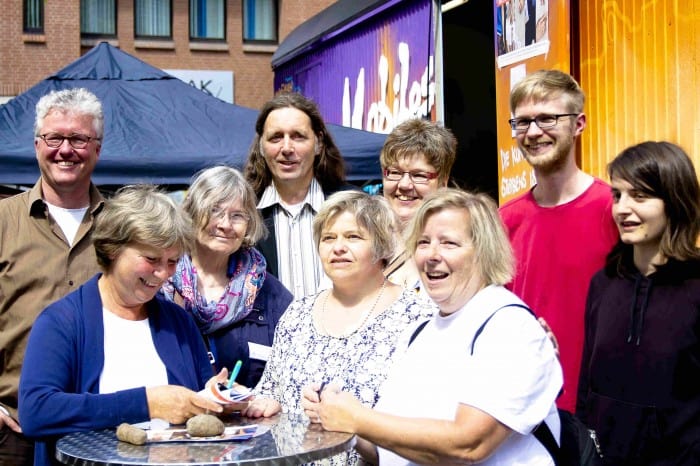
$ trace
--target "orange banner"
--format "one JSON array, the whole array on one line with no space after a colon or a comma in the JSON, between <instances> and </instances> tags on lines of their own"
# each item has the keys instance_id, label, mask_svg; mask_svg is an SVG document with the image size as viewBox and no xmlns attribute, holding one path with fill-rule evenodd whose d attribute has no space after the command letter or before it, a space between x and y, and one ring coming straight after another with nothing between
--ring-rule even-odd
<instances>
[{"instance_id":1,"label":"orange banner","mask_svg":"<svg viewBox=\"0 0 700 466\"><path fill-rule=\"evenodd\" d=\"M530 189L536 182L534 173L518 148L508 123L511 116L509 108L509 94L512 87L528 73L542 69L558 69L570 73L571 54L570 7L569 0L494 0L494 6L497 26L496 49L496 86L498 161L499 203L502 203Z\"/></svg>"}]
</instances>

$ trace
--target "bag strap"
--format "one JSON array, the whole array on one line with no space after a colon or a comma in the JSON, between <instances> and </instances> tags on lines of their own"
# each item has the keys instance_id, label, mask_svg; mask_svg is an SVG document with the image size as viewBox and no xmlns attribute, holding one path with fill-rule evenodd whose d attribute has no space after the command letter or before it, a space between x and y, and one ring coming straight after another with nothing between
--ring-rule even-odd
<instances>
[{"instance_id":1,"label":"bag strap","mask_svg":"<svg viewBox=\"0 0 700 466\"><path fill-rule=\"evenodd\" d=\"M476 331L471 344L471 348L470 355L473 355L474 351L474 346L477 339L483 331L486 325L496 313L502 309L509 307L516 307L521 308L526 310L534 316L534 312L528 307L524 305L515 303L511 303L500 307L491 313Z\"/></svg>"},{"instance_id":2,"label":"bag strap","mask_svg":"<svg viewBox=\"0 0 700 466\"><path fill-rule=\"evenodd\" d=\"M408 254L406 250L404 250L389 263L386 267L383 272L385 278L388 278L406 262L410 256Z\"/></svg>"},{"instance_id":3,"label":"bag strap","mask_svg":"<svg viewBox=\"0 0 700 466\"><path fill-rule=\"evenodd\" d=\"M408 346L410 346L418 335L424 328L427 324L428 324L429 320L425 320L427 321L422 322L415 330L409 339Z\"/></svg>"},{"instance_id":4,"label":"bag strap","mask_svg":"<svg viewBox=\"0 0 700 466\"><path fill-rule=\"evenodd\" d=\"M557 443L551 431L545 421L542 421L535 429L532 433L536 438L545 448L553 459L556 466L563 465L561 454L561 448Z\"/></svg>"},{"instance_id":5,"label":"bag strap","mask_svg":"<svg viewBox=\"0 0 700 466\"><path fill-rule=\"evenodd\" d=\"M524 305L515 303L511 303L500 307L494 311L487 318L476 331L472 341L471 346L470 354L473 355L474 349L474 345L477 339L483 331L486 325L493 316L499 311L504 308L509 307L518 307L526 310L534 315L533 311L528 307ZM426 325L428 324L429 320L426 320L419 325L414 331L410 338L408 344L410 346L418 335L419 335Z\"/></svg>"},{"instance_id":6,"label":"bag strap","mask_svg":"<svg viewBox=\"0 0 700 466\"><path fill-rule=\"evenodd\" d=\"M532 433L545 448L553 459L556 466L562 465L561 450L546 422L542 421L535 429ZM523 304L511 304L505 305L493 311L477 330L471 344L471 355L473 355L475 341L483 331L486 325L495 314L502 309L508 307L518 307L526 310L534 316L534 312L528 307Z\"/></svg>"}]
</instances>

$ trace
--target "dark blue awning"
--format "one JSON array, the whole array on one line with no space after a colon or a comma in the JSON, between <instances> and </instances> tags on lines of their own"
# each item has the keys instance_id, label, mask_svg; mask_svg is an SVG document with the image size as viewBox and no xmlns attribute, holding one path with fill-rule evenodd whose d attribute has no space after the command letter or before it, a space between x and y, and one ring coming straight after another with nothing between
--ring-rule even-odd
<instances>
[{"instance_id":1,"label":"dark blue awning","mask_svg":"<svg viewBox=\"0 0 700 466\"><path fill-rule=\"evenodd\" d=\"M102 101L105 119L105 135L100 156L93 175L94 182L99 185L118 185L142 182L173 185L189 184L191 178L198 170L217 164L225 164L243 169L254 137L258 110L233 105L211 96L164 72L104 42L45 80L0 106L0 184L17 185L33 185L39 176L34 146L33 128L36 102L49 91L79 87L87 88ZM344 157L348 180L367 180L380 178L379 154L386 136L329 124L328 129Z\"/></svg>"}]
</instances>

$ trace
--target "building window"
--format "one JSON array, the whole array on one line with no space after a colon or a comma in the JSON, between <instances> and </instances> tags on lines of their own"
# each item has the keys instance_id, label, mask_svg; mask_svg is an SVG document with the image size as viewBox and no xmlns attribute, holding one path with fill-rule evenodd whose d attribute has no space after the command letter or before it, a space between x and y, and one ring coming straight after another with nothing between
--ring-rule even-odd
<instances>
[{"instance_id":1,"label":"building window","mask_svg":"<svg viewBox=\"0 0 700 466\"><path fill-rule=\"evenodd\" d=\"M135 0L135 34L137 38L172 38L171 29L171 0Z\"/></svg>"},{"instance_id":2,"label":"building window","mask_svg":"<svg viewBox=\"0 0 700 466\"><path fill-rule=\"evenodd\" d=\"M116 4L115 0L81 0L80 5L80 15L81 35L110 36L116 36Z\"/></svg>"},{"instance_id":3,"label":"building window","mask_svg":"<svg viewBox=\"0 0 700 466\"><path fill-rule=\"evenodd\" d=\"M23 5L23 31L26 33L44 33L44 0L24 0Z\"/></svg>"},{"instance_id":4,"label":"building window","mask_svg":"<svg viewBox=\"0 0 700 466\"><path fill-rule=\"evenodd\" d=\"M190 37L193 39L208 39L225 40L225 21L226 17L225 0L190 0Z\"/></svg>"},{"instance_id":5,"label":"building window","mask_svg":"<svg viewBox=\"0 0 700 466\"><path fill-rule=\"evenodd\" d=\"M244 41L256 41L277 42L277 0L243 0L243 35Z\"/></svg>"}]
</instances>

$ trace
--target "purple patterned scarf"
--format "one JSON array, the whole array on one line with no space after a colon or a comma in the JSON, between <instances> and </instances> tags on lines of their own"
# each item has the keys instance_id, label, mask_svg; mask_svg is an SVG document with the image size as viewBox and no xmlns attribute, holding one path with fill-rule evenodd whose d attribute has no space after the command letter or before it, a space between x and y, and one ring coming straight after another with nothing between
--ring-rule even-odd
<instances>
[{"instance_id":1,"label":"purple patterned scarf","mask_svg":"<svg viewBox=\"0 0 700 466\"><path fill-rule=\"evenodd\" d=\"M217 330L244 319L252 310L256 296L264 281L266 274L266 261L260 252L253 248L245 248L238 251L230 256L227 273L230 279L229 283L219 301L208 301L199 293L197 285L197 269L193 266L190 256L184 255L178 263L175 273L163 287L163 293L169 300L177 302L174 296L176 292L184 299L184 308L192 314L203 334L210 334Z\"/></svg>"}]
</instances>

